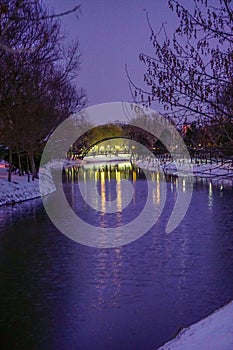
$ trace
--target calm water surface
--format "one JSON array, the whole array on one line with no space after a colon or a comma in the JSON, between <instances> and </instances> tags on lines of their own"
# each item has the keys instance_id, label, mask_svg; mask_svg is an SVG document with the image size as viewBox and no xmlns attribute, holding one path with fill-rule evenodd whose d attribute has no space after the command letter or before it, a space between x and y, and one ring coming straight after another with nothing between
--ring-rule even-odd
<instances>
[{"instance_id":1,"label":"calm water surface","mask_svg":"<svg viewBox=\"0 0 233 350\"><path fill-rule=\"evenodd\" d=\"M166 224L172 210L176 196L176 178L167 178L168 193L165 208L159 220L149 232L135 242L122 247L111 249L100 249L83 246L70 240L56 229L47 217L40 199L27 202L13 206L0 208L0 293L1 302L0 321L0 349L79 350L134 350L155 349L174 336L179 328L188 326L204 317L233 298L233 189L227 188L222 191L206 182L195 182L191 205L185 218L176 230L170 234L165 233ZM127 164L113 165L101 165L93 167L67 170L64 174L64 188L67 198L82 219L94 225L98 225L117 227L132 220L143 208L147 194L147 184L141 172L134 170ZM82 199L79 191L77 175L88 186L89 181L95 181L103 202L102 212L94 212ZM129 207L121 211L121 179L129 179L134 187L134 195ZM119 209L117 213L107 214L104 208L105 201L117 198ZM151 180L158 183L157 191L153 193L155 206L160 202L159 184L162 180L158 174L151 174Z\"/></svg>"}]
</instances>

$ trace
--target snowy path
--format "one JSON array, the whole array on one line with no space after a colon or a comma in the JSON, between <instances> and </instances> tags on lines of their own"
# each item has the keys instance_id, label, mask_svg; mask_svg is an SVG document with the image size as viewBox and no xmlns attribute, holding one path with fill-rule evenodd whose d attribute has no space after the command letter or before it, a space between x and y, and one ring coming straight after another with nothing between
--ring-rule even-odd
<instances>
[{"instance_id":1,"label":"snowy path","mask_svg":"<svg viewBox=\"0 0 233 350\"><path fill-rule=\"evenodd\" d=\"M157 350L233 350L233 300L232 302L221 308L206 318L196 323L180 332L176 338L170 341Z\"/></svg>"}]
</instances>

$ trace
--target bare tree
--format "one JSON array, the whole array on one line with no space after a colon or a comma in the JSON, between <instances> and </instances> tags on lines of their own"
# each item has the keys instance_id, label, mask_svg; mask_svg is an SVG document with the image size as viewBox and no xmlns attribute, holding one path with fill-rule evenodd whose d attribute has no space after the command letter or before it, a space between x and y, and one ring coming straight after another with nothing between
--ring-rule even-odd
<instances>
[{"instance_id":1,"label":"bare tree","mask_svg":"<svg viewBox=\"0 0 233 350\"><path fill-rule=\"evenodd\" d=\"M44 3L40 0L31 1L29 0L2 0L0 3L0 47L5 50L14 53L35 49L36 47L40 46L40 42L47 38L44 37L45 32L42 30L34 33L33 37L33 44L32 46L28 40L27 31L30 31L34 24L34 22L40 21L40 23L53 19L57 19L74 13L78 16L81 11L81 6L78 4L72 8L60 13L49 12L47 8L46 11L41 11L42 7L44 10ZM35 46L35 34L37 34L37 42ZM35 11L31 11L34 6ZM10 33L11 40L9 40L9 35ZM22 32L25 35L21 36ZM25 36L26 40L24 41Z\"/></svg>"},{"instance_id":2,"label":"bare tree","mask_svg":"<svg viewBox=\"0 0 233 350\"><path fill-rule=\"evenodd\" d=\"M0 73L0 124L1 128L0 141L8 146L9 152L20 149L25 151L30 160L33 179L37 172L34 157L36 151L41 151L43 141L51 134L58 124L68 116L85 105L85 94L82 89L78 89L74 81L79 72L80 64L79 46L77 42L65 49L62 43L63 36L61 35L60 24L57 16L50 15L41 1L32 2L19 0L10 2L11 7L8 6L6 23L4 27L4 35L0 39L0 64L1 68ZM9 51L5 46L13 48ZM13 11L10 17L10 7ZM12 158L9 156L10 164Z\"/></svg>"},{"instance_id":3,"label":"bare tree","mask_svg":"<svg viewBox=\"0 0 233 350\"><path fill-rule=\"evenodd\" d=\"M232 5L230 0L194 0L188 9L183 5L184 1L168 0L168 7L178 16L179 24L172 36L168 36L164 23L156 34L147 13L147 21L151 32L150 39L155 55L140 54L139 59L146 65L146 71L144 75L145 88L137 87L129 76L131 89L135 100L150 106L154 101L162 103L167 115L178 118L177 123L195 119L199 124L217 120L222 124L222 116L232 120L232 110L226 109L220 101L223 91L227 90L232 86L233 64L233 35L232 31L233 19Z\"/></svg>"}]
</instances>

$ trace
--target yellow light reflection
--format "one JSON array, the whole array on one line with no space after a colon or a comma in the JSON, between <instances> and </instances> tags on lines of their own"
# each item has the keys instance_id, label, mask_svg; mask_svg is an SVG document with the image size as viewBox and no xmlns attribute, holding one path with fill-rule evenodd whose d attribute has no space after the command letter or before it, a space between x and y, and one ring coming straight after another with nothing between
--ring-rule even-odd
<instances>
[{"instance_id":1,"label":"yellow light reflection","mask_svg":"<svg viewBox=\"0 0 233 350\"><path fill-rule=\"evenodd\" d=\"M104 172L101 172L101 211L104 213L106 213L106 196L105 181L105 176Z\"/></svg>"},{"instance_id":2,"label":"yellow light reflection","mask_svg":"<svg viewBox=\"0 0 233 350\"><path fill-rule=\"evenodd\" d=\"M213 193L212 182L209 182L209 187L208 202L208 207L211 209L213 205Z\"/></svg>"},{"instance_id":3,"label":"yellow light reflection","mask_svg":"<svg viewBox=\"0 0 233 350\"><path fill-rule=\"evenodd\" d=\"M121 181L121 176L120 172L116 172L116 184L117 188L116 186L117 196L116 200L117 202L117 210L118 212L122 211L122 198Z\"/></svg>"},{"instance_id":4,"label":"yellow light reflection","mask_svg":"<svg viewBox=\"0 0 233 350\"><path fill-rule=\"evenodd\" d=\"M97 182L98 180L98 173L99 172L95 171L94 176L94 181Z\"/></svg>"},{"instance_id":5,"label":"yellow light reflection","mask_svg":"<svg viewBox=\"0 0 233 350\"><path fill-rule=\"evenodd\" d=\"M133 203L134 207L136 204L135 189L136 182L137 178L137 173L134 169L133 171L133 183L134 187L133 198Z\"/></svg>"},{"instance_id":6,"label":"yellow light reflection","mask_svg":"<svg viewBox=\"0 0 233 350\"><path fill-rule=\"evenodd\" d=\"M160 194L160 173L157 173L156 178L156 204L160 204L161 197Z\"/></svg>"},{"instance_id":7,"label":"yellow light reflection","mask_svg":"<svg viewBox=\"0 0 233 350\"><path fill-rule=\"evenodd\" d=\"M136 183L137 175L136 171L134 169L133 172L133 184L135 184Z\"/></svg>"},{"instance_id":8,"label":"yellow light reflection","mask_svg":"<svg viewBox=\"0 0 233 350\"><path fill-rule=\"evenodd\" d=\"M158 172L156 175L156 189L153 189L152 195L152 199L154 204L159 205L160 203L161 198L160 187L160 175ZM153 177L152 178L153 180ZM155 180L155 177L154 178Z\"/></svg>"},{"instance_id":9,"label":"yellow light reflection","mask_svg":"<svg viewBox=\"0 0 233 350\"><path fill-rule=\"evenodd\" d=\"M183 186L182 187L184 193L186 190L186 183L185 179L183 179L182 184Z\"/></svg>"}]
</instances>

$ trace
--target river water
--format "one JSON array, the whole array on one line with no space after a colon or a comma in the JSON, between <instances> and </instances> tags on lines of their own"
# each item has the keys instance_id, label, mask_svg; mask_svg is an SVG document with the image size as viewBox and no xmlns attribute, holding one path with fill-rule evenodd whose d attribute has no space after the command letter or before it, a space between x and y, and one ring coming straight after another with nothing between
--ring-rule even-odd
<instances>
[{"instance_id":1,"label":"river water","mask_svg":"<svg viewBox=\"0 0 233 350\"><path fill-rule=\"evenodd\" d=\"M0 208L0 295L1 301L0 324L0 349L79 350L109 349L114 350L138 350L155 349L174 336L181 327L186 327L206 316L233 298L233 188L221 190L205 180L195 182L191 204L185 217L179 226L170 234L165 233L165 228L177 195L176 178L170 176L167 180L167 195L165 207L159 219L150 231L134 242L121 247L104 249L92 248L74 242L62 234L55 228L46 214L40 199ZM85 168L69 168L64 173L64 188L68 201L83 219L94 225L111 225L116 227L130 221L142 210L146 195L146 181L141 171L132 169L129 163L90 166ZM103 203L102 211L98 212L92 211L81 198L78 183L78 178L86 187L93 180L96 184ZM121 210L121 179L129 179L135 188L130 210ZM116 213L105 213L104 203L115 198L120 208ZM153 194L154 205L158 205L160 198L159 190ZM163 181L159 174L151 174L151 181Z\"/></svg>"}]
</instances>

